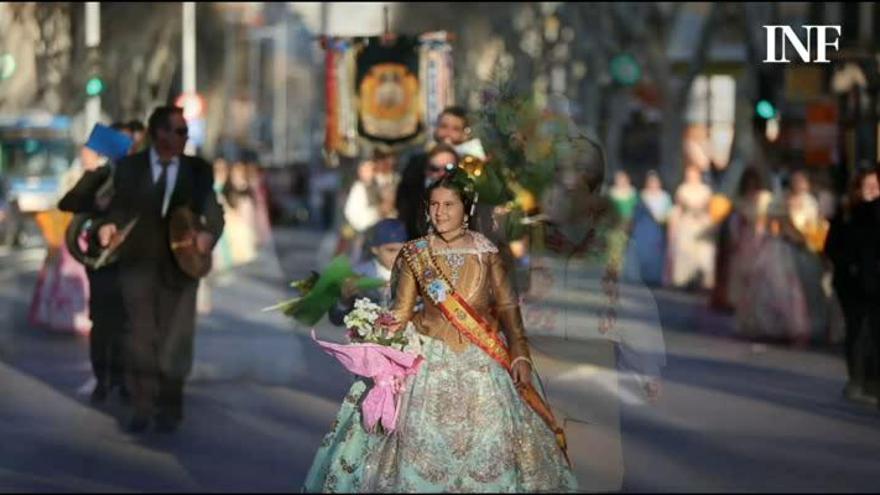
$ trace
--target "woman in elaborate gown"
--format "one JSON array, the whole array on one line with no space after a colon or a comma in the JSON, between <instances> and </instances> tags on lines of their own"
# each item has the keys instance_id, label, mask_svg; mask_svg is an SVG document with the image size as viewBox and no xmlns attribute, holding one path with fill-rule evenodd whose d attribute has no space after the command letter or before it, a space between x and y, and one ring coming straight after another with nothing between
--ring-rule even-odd
<instances>
[{"instance_id":1,"label":"woman in elaborate gown","mask_svg":"<svg viewBox=\"0 0 880 495\"><path fill-rule=\"evenodd\" d=\"M736 300L736 331L739 336L750 339L792 342L800 346L806 345L810 337L810 323L806 299L798 274L795 258L805 242L803 236L792 223L786 204L786 199L778 193L767 208L768 233L757 239L753 258L742 266Z\"/></svg>"},{"instance_id":2,"label":"woman in elaborate gown","mask_svg":"<svg viewBox=\"0 0 880 495\"><path fill-rule=\"evenodd\" d=\"M825 235L828 231L829 223L821 214L819 203L812 191L809 178L802 170L791 175L791 192L788 198L789 215L792 223L806 240L795 253L795 263L806 301L810 324L810 337L813 342L829 342L832 337L832 325L834 330L843 327L842 317L834 306L833 294L825 287L826 266L821 254Z\"/></svg>"},{"instance_id":3,"label":"woman in elaborate gown","mask_svg":"<svg viewBox=\"0 0 880 495\"><path fill-rule=\"evenodd\" d=\"M358 380L349 392L330 431L324 438L305 481L304 491L349 492L542 492L574 491L577 483L567 462L562 433L532 382L531 360L517 300L496 247L482 235L468 229L468 212L472 213L472 193L464 172L457 169L427 189L429 217L433 232L405 244L393 271L394 302L391 309L397 319L399 328L411 323L419 335L425 362L406 385L397 430L388 436L365 432L358 405L366 386ZM419 298L424 303L418 311L413 310ZM498 333L503 332L507 344L500 342Z\"/></svg>"},{"instance_id":4,"label":"woman in elaborate gown","mask_svg":"<svg viewBox=\"0 0 880 495\"><path fill-rule=\"evenodd\" d=\"M740 182L738 196L735 202L735 207L728 224L730 256L726 292L726 302L735 305L747 289L747 277L750 267L756 259L764 237L767 231L767 215L768 209L773 199L773 194L765 186L759 171L755 168L750 168L745 170Z\"/></svg>"},{"instance_id":5,"label":"woman in elaborate gown","mask_svg":"<svg viewBox=\"0 0 880 495\"><path fill-rule=\"evenodd\" d=\"M671 196L662 188L662 184L658 174L652 170L646 176L645 186L640 195L640 201L636 207L633 217L632 226L632 235L627 254L627 266L625 273L629 281L641 281L650 286L662 286L666 262L666 223L672 204Z\"/></svg>"},{"instance_id":6,"label":"woman in elaborate gown","mask_svg":"<svg viewBox=\"0 0 880 495\"><path fill-rule=\"evenodd\" d=\"M685 181L677 190L675 196L676 205L670 218L669 229L671 272L671 282L673 286L683 288L697 285L701 288L708 289L714 285L714 266L715 250L712 219L709 210L709 205L712 198L712 189L703 182L700 169L693 164L685 170Z\"/></svg>"}]
</instances>

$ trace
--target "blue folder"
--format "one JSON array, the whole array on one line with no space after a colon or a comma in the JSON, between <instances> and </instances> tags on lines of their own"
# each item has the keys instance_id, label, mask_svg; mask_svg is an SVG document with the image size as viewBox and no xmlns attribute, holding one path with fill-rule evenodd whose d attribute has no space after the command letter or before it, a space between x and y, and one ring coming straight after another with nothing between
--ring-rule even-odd
<instances>
[{"instance_id":1,"label":"blue folder","mask_svg":"<svg viewBox=\"0 0 880 495\"><path fill-rule=\"evenodd\" d=\"M127 135L110 127L100 124L96 124L91 133L85 146L100 154L104 155L114 161L126 156L134 141Z\"/></svg>"}]
</instances>

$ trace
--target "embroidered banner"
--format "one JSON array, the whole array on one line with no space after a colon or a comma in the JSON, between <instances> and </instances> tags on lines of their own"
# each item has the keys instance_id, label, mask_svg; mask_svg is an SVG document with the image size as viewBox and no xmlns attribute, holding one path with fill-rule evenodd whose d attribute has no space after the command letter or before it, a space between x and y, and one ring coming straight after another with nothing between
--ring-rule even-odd
<instances>
[{"instance_id":1,"label":"embroidered banner","mask_svg":"<svg viewBox=\"0 0 880 495\"><path fill-rule=\"evenodd\" d=\"M359 133L366 138L375 141L383 142L390 145L415 138L423 129L421 119L423 112L419 104L419 76L418 39L410 36L399 36L390 41L384 43L380 37L372 37L366 40L358 52L356 84L358 89L359 105Z\"/></svg>"}]
</instances>

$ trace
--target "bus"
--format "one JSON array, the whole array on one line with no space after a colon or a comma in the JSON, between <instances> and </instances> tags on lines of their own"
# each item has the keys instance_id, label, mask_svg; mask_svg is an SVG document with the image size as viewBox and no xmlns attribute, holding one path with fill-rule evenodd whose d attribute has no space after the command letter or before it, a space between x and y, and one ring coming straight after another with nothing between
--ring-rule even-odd
<instances>
[{"instance_id":1,"label":"bus","mask_svg":"<svg viewBox=\"0 0 880 495\"><path fill-rule=\"evenodd\" d=\"M37 243L41 237L32 220L36 213L54 209L61 193L62 179L70 169L75 158L76 147L72 138L70 117L37 113L20 116L0 116L0 241L7 247L12 247Z\"/></svg>"}]
</instances>

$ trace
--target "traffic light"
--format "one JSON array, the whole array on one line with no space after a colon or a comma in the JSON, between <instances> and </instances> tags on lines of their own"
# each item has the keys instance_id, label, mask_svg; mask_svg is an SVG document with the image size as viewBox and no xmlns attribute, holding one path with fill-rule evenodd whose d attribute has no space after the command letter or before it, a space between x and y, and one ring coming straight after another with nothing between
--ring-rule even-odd
<instances>
[{"instance_id":1,"label":"traffic light","mask_svg":"<svg viewBox=\"0 0 880 495\"><path fill-rule=\"evenodd\" d=\"M774 105L769 101L765 99L761 99L756 103L755 107L755 111L758 116L766 120L771 119L776 116L776 109Z\"/></svg>"},{"instance_id":2,"label":"traffic light","mask_svg":"<svg viewBox=\"0 0 880 495\"><path fill-rule=\"evenodd\" d=\"M91 97L98 96L104 91L105 87L104 82L100 76L95 75L89 78L85 86L86 94Z\"/></svg>"},{"instance_id":3,"label":"traffic light","mask_svg":"<svg viewBox=\"0 0 880 495\"><path fill-rule=\"evenodd\" d=\"M638 62L634 56L628 53L622 53L613 57L610 63L610 73L614 81L619 84L626 87L632 86L639 82L641 78L641 68Z\"/></svg>"},{"instance_id":4,"label":"traffic light","mask_svg":"<svg viewBox=\"0 0 880 495\"><path fill-rule=\"evenodd\" d=\"M755 132L763 137L767 134L768 124L771 120L779 119L779 113L777 93L777 81L773 73L766 71L762 71L758 74L757 87L757 92L754 107L753 122Z\"/></svg>"}]
</instances>

